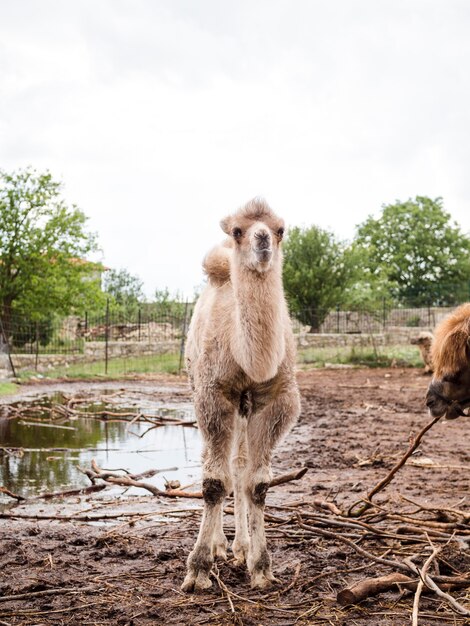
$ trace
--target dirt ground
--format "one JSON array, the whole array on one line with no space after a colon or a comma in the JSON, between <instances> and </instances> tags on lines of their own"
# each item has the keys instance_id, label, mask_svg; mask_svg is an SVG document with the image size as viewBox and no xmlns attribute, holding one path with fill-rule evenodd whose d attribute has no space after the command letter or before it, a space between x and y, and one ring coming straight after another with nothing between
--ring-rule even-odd
<instances>
[{"instance_id":1,"label":"dirt ground","mask_svg":"<svg viewBox=\"0 0 470 626\"><path fill-rule=\"evenodd\" d=\"M201 594L183 594L179 588L184 576L185 560L195 540L200 519L201 500L167 499L148 495L117 499L106 491L48 502L13 504L0 514L0 625L168 625L233 624L250 626L323 624L369 626L402 626L410 624L414 593L397 588L352 606L341 606L336 599L337 591L362 579L390 573L391 569L362 556L338 537L349 538L370 553L395 559L409 556L426 545L426 538L415 524L409 539L400 540L399 525L405 525L406 517L394 521L394 514L414 516L418 507L404 498L438 509L451 508L470 513L467 497L470 474L469 419L438 422L425 436L418 451L374 501L380 507L367 520L389 530L379 535L333 524L346 518L319 511L313 502L317 499L335 503L343 513L387 474L407 448L411 432L416 434L429 420L423 398L430 379L414 369L325 369L298 373L303 405L300 421L273 456L274 475L306 466L310 469L301 480L272 488L267 496L267 534L278 584L270 592L251 591L246 571L230 562L217 564L212 590ZM470 619L453 613L446 602L433 595L423 595L419 607L419 625L470 624ZM449 571L468 575L470 526L467 519L457 524L458 549ZM339 534L328 537L301 527L301 520L317 520L317 526ZM446 526L441 513L421 512L417 515L436 521L436 538ZM234 523L229 499L225 519L225 529L229 540L233 537ZM451 593L470 610L470 591L464 588ZM175 393L180 400L190 396L186 384L176 378ZM88 514L97 517L115 513L116 517L88 523L76 518ZM155 394L161 399L172 398L171 380ZM151 389L152 382L141 383Z\"/></svg>"}]
</instances>

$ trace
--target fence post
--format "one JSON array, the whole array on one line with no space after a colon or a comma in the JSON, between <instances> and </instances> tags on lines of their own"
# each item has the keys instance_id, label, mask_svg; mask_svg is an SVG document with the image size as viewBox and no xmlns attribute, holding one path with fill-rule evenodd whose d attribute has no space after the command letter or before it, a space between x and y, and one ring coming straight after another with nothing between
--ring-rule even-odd
<instances>
[{"instance_id":1,"label":"fence post","mask_svg":"<svg viewBox=\"0 0 470 626\"><path fill-rule=\"evenodd\" d=\"M108 372L108 355L109 333L109 299L108 297L106 304L106 308L105 329L105 374L109 373Z\"/></svg>"},{"instance_id":2,"label":"fence post","mask_svg":"<svg viewBox=\"0 0 470 626\"><path fill-rule=\"evenodd\" d=\"M138 313L138 340L140 343L141 339L141 309L139 306Z\"/></svg>"},{"instance_id":3,"label":"fence post","mask_svg":"<svg viewBox=\"0 0 470 626\"><path fill-rule=\"evenodd\" d=\"M382 313L383 321L383 332L385 332L386 326L386 299L384 295L383 300L383 309Z\"/></svg>"},{"instance_id":4,"label":"fence post","mask_svg":"<svg viewBox=\"0 0 470 626\"><path fill-rule=\"evenodd\" d=\"M340 331L340 308L339 304L337 305L336 306L336 322L337 320L336 327L336 331L338 335Z\"/></svg>"},{"instance_id":5,"label":"fence post","mask_svg":"<svg viewBox=\"0 0 470 626\"><path fill-rule=\"evenodd\" d=\"M36 321L35 326L35 371L38 371L38 367L39 349L39 323L40 322Z\"/></svg>"},{"instance_id":6,"label":"fence post","mask_svg":"<svg viewBox=\"0 0 470 626\"><path fill-rule=\"evenodd\" d=\"M184 355L185 343L187 328L187 316L189 304L186 300L185 307L182 334L180 345L180 354L179 359L178 374L180 374L182 368Z\"/></svg>"}]
</instances>

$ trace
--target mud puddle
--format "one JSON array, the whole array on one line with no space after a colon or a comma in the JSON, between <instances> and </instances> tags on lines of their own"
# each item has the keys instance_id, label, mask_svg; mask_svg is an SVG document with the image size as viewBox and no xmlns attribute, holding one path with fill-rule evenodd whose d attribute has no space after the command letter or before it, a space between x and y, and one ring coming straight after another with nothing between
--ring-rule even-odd
<instances>
[{"instance_id":1,"label":"mud puddle","mask_svg":"<svg viewBox=\"0 0 470 626\"><path fill-rule=\"evenodd\" d=\"M183 486L198 480L201 448L199 432L195 427L183 425L194 422L192 407L188 402L166 404L140 392L120 394L114 390L101 390L99 396L71 398L59 392L1 407L0 416L0 484L15 493L28 497L47 492L89 486L89 480L77 467L89 468L93 458L101 468L125 470L134 475L155 468L163 470L147 481L162 489L166 480L178 480ZM136 489L128 489L127 494L135 496Z\"/></svg>"}]
</instances>

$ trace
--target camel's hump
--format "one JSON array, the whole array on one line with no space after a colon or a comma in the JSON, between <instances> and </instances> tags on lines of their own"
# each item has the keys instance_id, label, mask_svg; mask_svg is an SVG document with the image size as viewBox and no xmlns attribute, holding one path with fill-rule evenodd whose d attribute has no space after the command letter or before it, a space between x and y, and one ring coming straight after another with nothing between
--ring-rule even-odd
<instances>
[{"instance_id":1,"label":"camel's hump","mask_svg":"<svg viewBox=\"0 0 470 626\"><path fill-rule=\"evenodd\" d=\"M206 256L203 262L203 270L207 275L210 283L219 286L230 280L230 260L232 243L230 239L221 244L213 248Z\"/></svg>"}]
</instances>

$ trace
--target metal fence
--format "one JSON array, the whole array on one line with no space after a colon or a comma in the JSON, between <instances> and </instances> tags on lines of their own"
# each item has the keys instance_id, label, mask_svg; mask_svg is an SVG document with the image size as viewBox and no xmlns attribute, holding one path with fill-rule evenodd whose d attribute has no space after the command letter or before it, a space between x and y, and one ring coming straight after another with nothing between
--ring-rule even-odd
<instances>
[{"instance_id":1,"label":"metal fence","mask_svg":"<svg viewBox=\"0 0 470 626\"><path fill-rule=\"evenodd\" d=\"M108 307L100 313L63 317L56 316L43 320L34 321L19 315L12 315L0 325L1 342L10 354L14 369L57 375L115 374L140 373L160 371L175 372L182 371L186 336L194 306L188 302L175 302L164 305L152 304L144 305L125 315ZM294 332L300 337L307 335L342 335L341 345L349 345L344 339L345 335L375 336L386 333L392 333L394 329L411 330L430 330L454 307L418 307L392 306L385 301L375 308L347 310L337 306L325 314L320 311L304 310L291 313Z\"/></svg>"},{"instance_id":2,"label":"metal fence","mask_svg":"<svg viewBox=\"0 0 470 626\"><path fill-rule=\"evenodd\" d=\"M295 329L319 333L336 334L366 334L384 332L392 328L399 327L429 329L433 328L443 317L455 307L444 307L428 306L418 307L394 306L384 301L380 305L371 308L345 309L338 306L326 312L315 310L304 309L291 314Z\"/></svg>"},{"instance_id":3,"label":"metal fence","mask_svg":"<svg viewBox=\"0 0 470 626\"><path fill-rule=\"evenodd\" d=\"M87 313L82 316L54 317L41 320L32 320L20 315L10 315L0 328L3 344L7 345L15 370L58 371L63 370L80 371L80 364L89 363L91 369L97 373L109 373L113 363L119 362L121 373L131 372L139 360L140 369L150 370L153 361L167 363L169 371L178 371L182 369L185 340L193 308L193 303L185 302L162 307L146 305L127 314L107 308L102 313Z\"/></svg>"}]
</instances>

